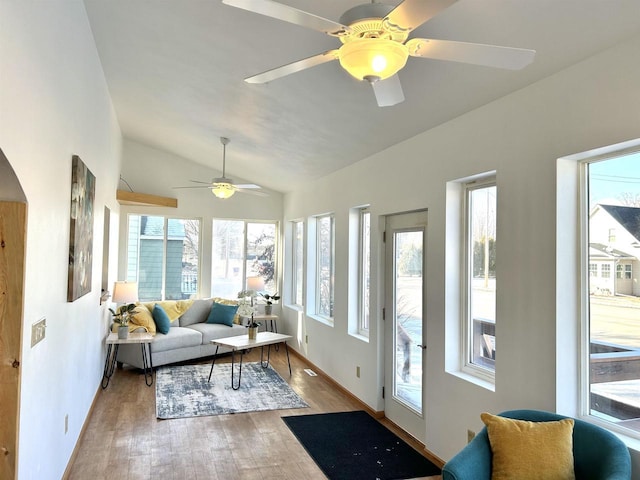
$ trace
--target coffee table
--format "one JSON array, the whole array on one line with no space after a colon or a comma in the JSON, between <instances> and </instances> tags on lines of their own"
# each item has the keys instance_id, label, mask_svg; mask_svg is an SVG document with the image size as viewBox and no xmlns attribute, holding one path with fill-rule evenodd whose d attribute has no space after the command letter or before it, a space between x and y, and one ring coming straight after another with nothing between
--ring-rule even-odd
<instances>
[{"instance_id":1,"label":"coffee table","mask_svg":"<svg viewBox=\"0 0 640 480\"><path fill-rule=\"evenodd\" d=\"M238 390L240 386L242 369L242 365L244 352L252 348L261 347L261 366L266 369L269 365L270 355L270 346L277 344L284 343L285 347L290 375L291 375L291 367L288 349L286 341L292 338L292 336L271 332L258 332L255 339L251 339L246 335L242 335L211 340L211 343L216 345L216 352L213 358L209 377L208 381L210 381L219 347L223 346L231 349L232 353L231 384L233 390ZM236 386L234 378L235 362L235 355L236 351L240 351L240 357L238 379ZM267 346L267 358L265 362L264 358L264 347Z\"/></svg>"}]
</instances>

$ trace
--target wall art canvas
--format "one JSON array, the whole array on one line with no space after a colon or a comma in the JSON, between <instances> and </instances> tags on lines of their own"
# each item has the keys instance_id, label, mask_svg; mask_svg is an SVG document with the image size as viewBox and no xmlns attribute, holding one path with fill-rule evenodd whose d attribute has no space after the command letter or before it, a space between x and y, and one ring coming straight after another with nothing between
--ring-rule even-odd
<instances>
[{"instance_id":1,"label":"wall art canvas","mask_svg":"<svg viewBox=\"0 0 640 480\"><path fill-rule=\"evenodd\" d=\"M79 157L74 155L72 161L71 203L70 218L70 233L67 301L72 302L91 291L93 242L93 225L95 186L95 177Z\"/></svg>"}]
</instances>

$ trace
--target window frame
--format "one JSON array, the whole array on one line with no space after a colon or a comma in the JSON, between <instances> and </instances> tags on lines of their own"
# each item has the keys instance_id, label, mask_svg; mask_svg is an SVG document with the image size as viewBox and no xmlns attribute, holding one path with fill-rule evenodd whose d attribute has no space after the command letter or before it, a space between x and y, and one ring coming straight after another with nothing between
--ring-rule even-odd
<instances>
[{"instance_id":1,"label":"window frame","mask_svg":"<svg viewBox=\"0 0 640 480\"><path fill-rule=\"evenodd\" d=\"M591 353L590 298L590 268L589 247L590 237L589 228L590 224L589 177L589 165L603 161L610 160L640 153L640 140L634 140L567 157L559 160L571 160L577 162L577 173L578 179L577 186L579 202L575 210L578 218L577 222L579 233L577 240L579 244L577 248L579 276L577 297L579 301L578 313L580 318L579 327L579 333L580 341L578 349L579 354L578 367L578 404L580 418L622 435L626 443L629 439L634 442L640 440L640 430L632 430L607 419L607 415L592 413L590 396L591 388L591 372L590 357ZM618 278L619 264L615 270L611 269L611 274ZM611 231L608 236L611 240Z\"/></svg>"},{"instance_id":2,"label":"window frame","mask_svg":"<svg viewBox=\"0 0 640 480\"><path fill-rule=\"evenodd\" d=\"M301 308L303 308L304 302L304 246L305 226L303 220L295 220L291 222L291 243L292 247L291 262L291 288L290 292L291 298L291 305ZM298 252L301 252L300 258L298 258ZM300 267L300 275L297 274ZM300 227L301 232L297 232Z\"/></svg>"},{"instance_id":3,"label":"window frame","mask_svg":"<svg viewBox=\"0 0 640 480\"><path fill-rule=\"evenodd\" d=\"M154 299L164 301L166 298L167 258L169 234L169 220L188 221L194 221L198 222L198 232L197 277L196 275L197 289L193 295L197 298L201 295L202 281L202 260L203 238L202 233L203 219L199 217L184 217L167 215L130 212L126 216L126 233L125 250L126 254L125 275L128 281L136 281L140 286L140 247L141 235L139 231L137 235L135 276L131 275L129 264L129 250L131 246L130 241L131 237L130 230L132 217L154 217L163 219L162 256L160 298Z\"/></svg>"},{"instance_id":4,"label":"window frame","mask_svg":"<svg viewBox=\"0 0 640 480\"><path fill-rule=\"evenodd\" d=\"M359 209L358 216L358 303L357 307L358 329L357 327L358 334L368 337L370 325L370 290L371 268L371 213L369 207L364 207Z\"/></svg>"},{"instance_id":5,"label":"window frame","mask_svg":"<svg viewBox=\"0 0 640 480\"><path fill-rule=\"evenodd\" d=\"M462 300L461 313L461 320L462 346L460 350L462 371L480 379L495 384L495 360L486 359L486 365L480 365L474 362L474 320L472 316L472 297L471 293L473 278L473 245L471 227L471 193L477 190L496 187L496 208L495 212L496 232L495 243L497 236L497 177L494 173L478 177L471 181L463 183L461 188L462 196L462 238L461 285ZM493 337L495 346L495 326L497 322L497 317L493 325Z\"/></svg>"},{"instance_id":6,"label":"window frame","mask_svg":"<svg viewBox=\"0 0 640 480\"><path fill-rule=\"evenodd\" d=\"M238 292L246 288L247 277L249 276L247 268L248 238L248 226L251 224L266 224L274 226L274 271L273 276L274 288L273 292L266 291L267 293L274 294L279 291L279 279L278 275L279 271L279 228L280 222L276 220L256 220L232 218L212 217L211 226L211 285L209 293L211 297L221 296L217 293L214 293L214 275L213 277L215 256L213 252L215 241L215 237L214 230L216 221L231 222L242 222L243 226L242 253L242 282ZM234 294L232 298L235 298L237 294Z\"/></svg>"}]
</instances>

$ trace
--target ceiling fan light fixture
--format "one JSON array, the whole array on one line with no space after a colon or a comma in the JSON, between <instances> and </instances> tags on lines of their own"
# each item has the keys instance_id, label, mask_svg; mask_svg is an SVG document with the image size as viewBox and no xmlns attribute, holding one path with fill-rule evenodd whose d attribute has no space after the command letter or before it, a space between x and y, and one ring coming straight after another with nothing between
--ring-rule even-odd
<instances>
[{"instance_id":1,"label":"ceiling fan light fixture","mask_svg":"<svg viewBox=\"0 0 640 480\"><path fill-rule=\"evenodd\" d=\"M220 183L215 183L211 189L212 193L218 198L223 199L227 199L234 195L236 188L232 184L224 182L218 182Z\"/></svg>"},{"instance_id":2,"label":"ceiling fan light fixture","mask_svg":"<svg viewBox=\"0 0 640 480\"><path fill-rule=\"evenodd\" d=\"M341 66L351 75L358 80L362 80L368 77L376 77L383 80L394 75L405 66L408 56L408 48L403 44L392 40L381 38L363 38L349 41L340 47L338 55Z\"/></svg>"}]
</instances>

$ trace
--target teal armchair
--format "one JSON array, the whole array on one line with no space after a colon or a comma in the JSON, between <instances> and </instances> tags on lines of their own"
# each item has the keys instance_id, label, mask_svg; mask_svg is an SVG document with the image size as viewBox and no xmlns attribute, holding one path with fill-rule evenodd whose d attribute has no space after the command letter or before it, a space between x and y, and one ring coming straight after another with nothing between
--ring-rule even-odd
<instances>
[{"instance_id":1,"label":"teal armchair","mask_svg":"<svg viewBox=\"0 0 640 480\"><path fill-rule=\"evenodd\" d=\"M614 435L605 429L581 420L574 419L573 442L574 467L576 480L631 480L631 463L629 451L624 443ZM444 466L442 472L442 480L490 480L492 455L486 428L483 428L470 443L448 462ZM568 417L548 412L532 410L513 410L500 413L500 416L513 419L533 421L554 421L563 419Z\"/></svg>"}]
</instances>

